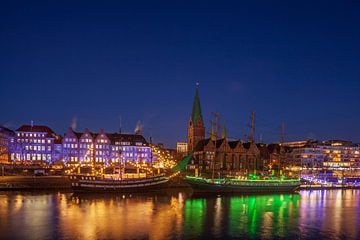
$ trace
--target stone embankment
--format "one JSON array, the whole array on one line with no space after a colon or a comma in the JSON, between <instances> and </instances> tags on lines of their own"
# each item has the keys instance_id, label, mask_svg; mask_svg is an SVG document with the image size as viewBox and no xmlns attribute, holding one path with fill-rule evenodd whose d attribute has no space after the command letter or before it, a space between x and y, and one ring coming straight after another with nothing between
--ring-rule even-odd
<instances>
[{"instance_id":1,"label":"stone embankment","mask_svg":"<svg viewBox=\"0 0 360 240\"><path fill-rule=\"evenodd\" d=\"M69 178L66 176L2 176L0 179L0 190L6 191L9 190L56 190L71 189L71 184Z\"/></svg>"}]
</instances>

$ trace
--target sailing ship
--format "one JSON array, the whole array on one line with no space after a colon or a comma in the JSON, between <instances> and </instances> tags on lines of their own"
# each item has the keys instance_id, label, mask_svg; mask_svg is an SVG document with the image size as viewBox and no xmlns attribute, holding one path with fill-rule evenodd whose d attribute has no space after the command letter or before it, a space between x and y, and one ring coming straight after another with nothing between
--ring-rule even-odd
<instances>
[{"instance_id":1,"label":"sailing ship","mask_svg":"<svg viewBox=\"0 0 360 240\"><path fill-rule=\"evenodd\" d=\"M143 176L140 174L132 174L132 178L124 177L125 173L121 174L125 169L125 164L121 164L122 160L121 150L119 150L119 175L117 176L108 177L92 175L72 175L68 178L70 179L72 188L74 192L89 192L93 193L100 192L113 192L118 193L141 192L147 192L158 191L162 190L167 187L169 181L172 176L165 176L165 174L152 174ZM152 169L152 153L151 156L151 162L150 164Z\"/></svg>"},{"instance_id":2,"label":"sailing ship","mask_svg":"<svg viewBox=\"0 0 360 240\"><path fill-rule=\"evenodd\" d=\"M129 192L158 191L166 187L170 179L163 174L161 175L148 176L143 178L130 178L132 179L120 178L114 179L97 176L92 176L74 175L70 176L71 185L74 192Z\"/></svg>"},{"instance_id":3,"label":"sailing ship","mask_svg":"<svg viewBox=\"0 0 360 240\"><path fill-rule=\"evenodd\" d=\"M186 176L185 179L187 183L191 186L194 192L203 193L277 193L294 192L300 188L300 179L254 179L256 180L249 179L227 178L211 179L199 177Z\"/></svg>"},{"instance_id":4,"label":"sailing ship","mask_svg":"<svg viewBox=\"0 0 360 240\"><path fill-rule=\"evenodd\" d=\"M294 192L300 188L300 179L288 179L283 176L277 177L271 176L261 178L253 174L241 178L237 177L214 178L215 172L215 163L217 156L217 148L215 144L214 158L212 164L212 177L210 178L203 177L197 176L185 176L185 181L191 186L195 193L264 193L271 193ZM252 113L252 131L254 128L254 113ZM218 115L216 112L216 129L218 129ZM215 137L215 143L217 142L217 131L216 132ZM254 132L252 132L252 136L254 136ZM253 137L251 140L253 141Z\"/></svg>"}]
</instances>

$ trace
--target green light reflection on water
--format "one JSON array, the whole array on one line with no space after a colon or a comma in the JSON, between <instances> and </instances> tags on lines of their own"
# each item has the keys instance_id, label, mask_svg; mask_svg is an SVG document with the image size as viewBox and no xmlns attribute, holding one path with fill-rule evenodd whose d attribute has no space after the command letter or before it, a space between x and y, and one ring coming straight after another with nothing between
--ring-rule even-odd
<instances>
[{"instance_id":1,"label":"green light reflection on water","mask_svg":"<svg viewBox=\"0 0 360 240\"><path fill-rule=\"evenodd\" d=\"M204 227L204 223L206 210L206 199L187 199L185 203L185 213L184 226L185 234L190 236L186 236L188 237L193 237L201 235L202 232Z\"/></svg>"},{"instance_id":2,"label":"green light reflection on water","mask_svg":"<svg viewBox=\"0 0 360 240\"><path fill-rule=\"evenodd\" d=\"M291 194L289 195L269 195L243 196L231 197L230 201L229 222L229 227L228 232L230 237L237 237L241 235L247 236L251 238L256 238L260 237L264 238L279 237L283 237L286 235L286 231L285 227L287 226L290 219L295 219L292 217L294 214L298 215L300 195L296 194Z\"/></svg>"}]
</instances>

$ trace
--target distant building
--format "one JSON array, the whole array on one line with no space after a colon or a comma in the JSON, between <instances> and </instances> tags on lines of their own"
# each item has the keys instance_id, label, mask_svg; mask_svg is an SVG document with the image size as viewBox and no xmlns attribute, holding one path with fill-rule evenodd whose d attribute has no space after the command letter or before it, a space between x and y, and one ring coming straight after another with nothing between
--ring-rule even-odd
<instances>
[{"instance_id":1,"label":"distant building","mask_svg":"<svg viewBox=\"0 0 360 240\"><path fill-rule=\"evenodd\" d=\"M338 140L322 141L323 142L311 140L309 141L302 141L295 145L293 142L288 143L284 143L284 146L290 146L291 151L286 154L287 161L287 165L293 167L298 167L304 169L311 169L316 168L336 170L337 169L356 168L360 168L360 146L351 142Z\"/></svg>"},{"instance_id":2,"label":"distant building","mask_svg":"<svg viewBox=\"0 0 360 240\"><path fill-rule=\"evenodd\" d=\"M45 163L51 163L56 159L53 159L54 151L54 144L59 138L52 129L46 126L36 125L23 125L15 131L14 148L12 149L11 158L12 161L20 163L36 163L40 164Z\"/></svg>"},{"instance_id":3,"label":"distant building","mask_svg":"<svg viewBox=\"0 0 360 240\"><path fill-rule=\"evenodd\" d=\"M2 126L0 126L0 163L5 164L11 163L10 158L11 160L10 156L14 141L15 132L9 129Z\"/></svg>"},{"instance_id":4,"label":"distant building","mask_svg":"<svg viewBox=\"0 0 360 240\"><path fill-rule=\"evenodd\" d=\"M187 142L177 142L177 145L176 150L177 154L184 154L184 155L188 153L188 146Z\"/></svg>"}]
</instances>

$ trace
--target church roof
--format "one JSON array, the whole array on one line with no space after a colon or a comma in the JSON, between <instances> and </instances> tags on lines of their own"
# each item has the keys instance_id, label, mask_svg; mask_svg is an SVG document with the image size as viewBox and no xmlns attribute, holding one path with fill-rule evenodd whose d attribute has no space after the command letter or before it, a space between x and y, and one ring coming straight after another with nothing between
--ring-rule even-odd
<instances>
[{"instance_id":1,"label":"church roof","mask_svg":"<svg viewBox=\"0 0 360 240\"><path fill-rule=\"evenodd\" d=\"M208 137L207 139L203 139L198 142L194 150L197 151L202 151L207 144L208 144L210 140Z\"/></svg>"},{"instance_id":2,"label":"church roof","mask_svg":"<svg viewBox=\"0 0 360 240\"><path fill-rule=\"evenodd\" d=\"M196 93L194 99L192 110L191 119L194 124L199 118L202 118L201 108L200 103L198 91L198 88L196 88Z\"/></svg>"}]
</instances>

